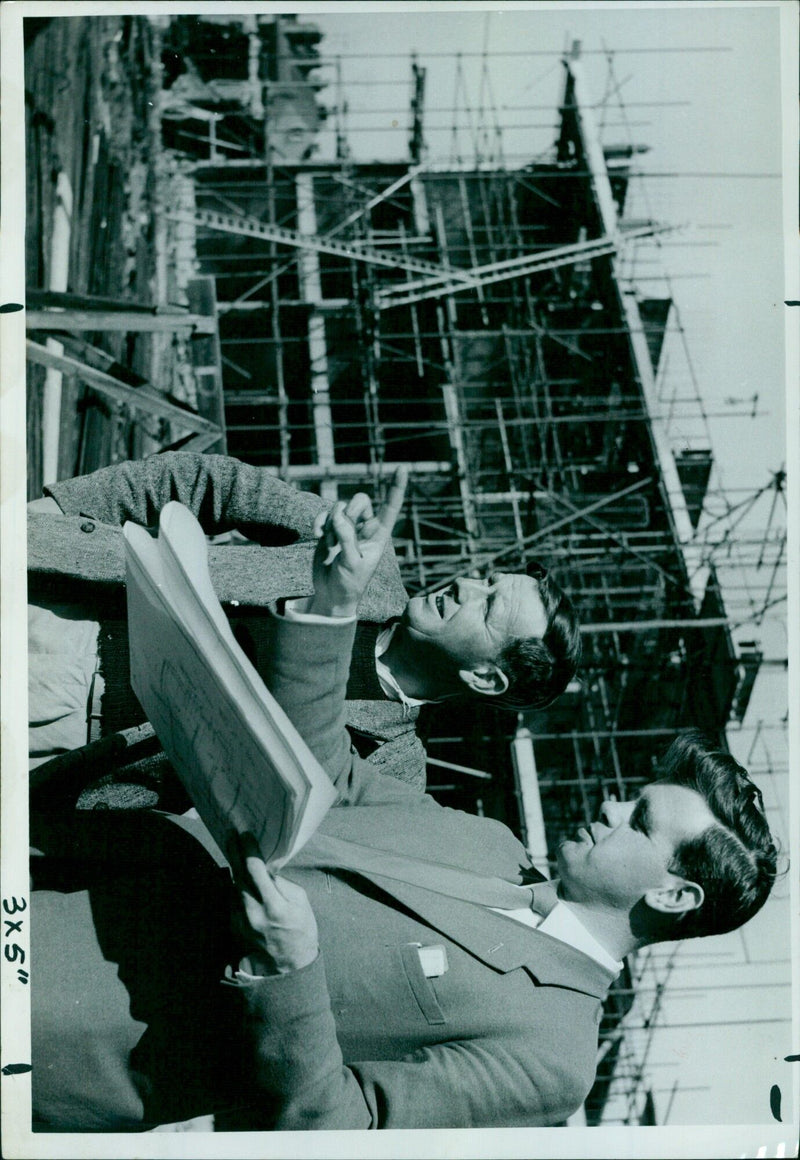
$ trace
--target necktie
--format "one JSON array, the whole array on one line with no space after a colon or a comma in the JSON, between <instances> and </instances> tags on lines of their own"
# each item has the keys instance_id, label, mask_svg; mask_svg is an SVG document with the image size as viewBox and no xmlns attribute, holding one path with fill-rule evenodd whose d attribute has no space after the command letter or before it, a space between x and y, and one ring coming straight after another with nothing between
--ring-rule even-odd
<instances>
[{"instance_id":1,"label":"necktie","mask_svg":"<svg viewBox=\"0 0 800 1160\"><path fill-rule=\"evenodd\" d=\"M530 888L532 894L531 909L544 918L548 916L558 903L557 888L557 883L547 880L533 884Z\"/></svg>"},{"instance_id":2,"label":"necktie","mask_svg":"<svg viewBox=\"0 0 800 1160\"><path fill-rule=\"evenodd\" d=\"M362 845L348 840L317 832L293 861L294 864L356 871L365 874L372 879L386 879L414 885L435 893L476 903L483 906L506 910L517 909L531 904L531 887L518 885L496 876L490 876L424 859L408 857Z\"/></svg>"}]
</instances>

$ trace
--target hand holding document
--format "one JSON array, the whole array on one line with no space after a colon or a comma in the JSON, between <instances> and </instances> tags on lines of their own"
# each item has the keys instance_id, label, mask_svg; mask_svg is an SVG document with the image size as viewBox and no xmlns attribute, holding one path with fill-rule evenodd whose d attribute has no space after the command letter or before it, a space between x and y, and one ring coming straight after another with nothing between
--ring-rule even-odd
<instances>
[{"instance_id":1,"label":"hand holding document","mask_svg":"<svg viewBox=\"0 0 800 1160\"><path fill-rule=\"evenodd\" d=\"M234 834L252 833L265 863L274 869L288 861L313 833L337 796L330 779L239 647L213 589L208 569L206 540L198 521L184 505L172 501L161 512L158 539L136 524L125 524L128 610L132 686L204 823L224 853Z\"/></svg>"}]
</instances>

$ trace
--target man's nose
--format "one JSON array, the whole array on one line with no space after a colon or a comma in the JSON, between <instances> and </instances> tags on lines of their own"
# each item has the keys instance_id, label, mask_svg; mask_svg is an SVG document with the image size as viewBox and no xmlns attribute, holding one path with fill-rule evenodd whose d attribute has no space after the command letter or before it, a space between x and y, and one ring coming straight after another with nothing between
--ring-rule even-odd
<instances>
[{"instance_id":1,"label":"man's nose","mask_svg":"<svg viewBox=\"0 0 800 1160\"><path fill-rule=\"evenodd\" d=\"M614 799L610 799L602 803L600 810L600 814L601 820L611 828L615 828L628 820L633 810L634 802L619 802Z\"/></svg>"},{"instance_id":2,"label":"man's nose","mask_svg":"<svg viewBox=\"0 0 800 1160\"><path fill-rule=\"evenodd\" d=\"M467 577L461 577L456 580L456 589L459 602L464 603L471 600L481 599L486 595L487 582L483 580L475 579Z\"/></svg>"}]
</instances>

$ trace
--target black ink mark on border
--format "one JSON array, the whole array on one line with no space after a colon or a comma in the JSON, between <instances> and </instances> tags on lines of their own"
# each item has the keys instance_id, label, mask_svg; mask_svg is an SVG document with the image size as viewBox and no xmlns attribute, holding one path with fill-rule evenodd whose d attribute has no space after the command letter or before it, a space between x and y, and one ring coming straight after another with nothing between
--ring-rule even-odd
<instances>
[{"instance_id":1,"label":"black ink mark on border","mask_svg":"<svg viewBox=\"0 0 800 1160\"><path fill-rule=\"evenodd\" d=\"M784 1058L786 1062L800 1062L800 1054L793 1055L789 1055Z\"/></svg>"},{"instance_id":2,"label":"black ink mark on border","mask_svg":"<svg viewBox=\"0 0 800 1160\"><path fill-rule=\"evenodd\" d=\"M9 313L18 312L24 309L22 304L14 302L0 304L0 313Z\"/></svg>"},{"instance_id":3,"label":"black ink mark on border","mask_svg":"<svg viewBox=\"0 0 800 1160\"><path fill-rule=\"evenodd\" d=\"M27 1073L32 1071L32 1065L23 1063L15 1063L2 1066L2 1075L7 1076Z\"/></svg>"},{"instance_id":4,"label":"black ink mark on border","mask_svg":"<svg viewBox=\"0 0 800 1160\"><path fill-rule=\"evenodd\" d=\"M781 1116L781 1091L779 1085L775 1084L771 1086L770 1095L770 1106L772 1114L775 1120L782 1123Z\"/></svg>"},{"instance_id":5,"label":"black ink mark on border","mask_svg":"<svg viewBox=\"0 0 800 1160\"><path fill-rule=\"evenodd\" d=\"M800 300L784 300L784 304L787 306L800 306Z\"/></svg>"}]
</instances>

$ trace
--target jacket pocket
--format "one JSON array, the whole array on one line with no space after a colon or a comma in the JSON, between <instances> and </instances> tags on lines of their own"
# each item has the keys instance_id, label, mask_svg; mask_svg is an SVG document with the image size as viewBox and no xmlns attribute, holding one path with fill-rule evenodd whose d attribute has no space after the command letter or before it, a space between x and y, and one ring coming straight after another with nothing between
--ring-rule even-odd
<instances>
[{"instance_id":1,"label":"jacket pocket","mask_svg":"<svg viewBox=\"0 0 800 1160\"><path fill-rule=\"evenodd\" d=\"M400 949L402 962L408 982L422 1013L427 1021L432 1024L444 1024L446 1020L440 1006L433 987L429 979L424 975L419 956L419 947L415 944L405 944Z\"/></svg>"}]
</instances>

